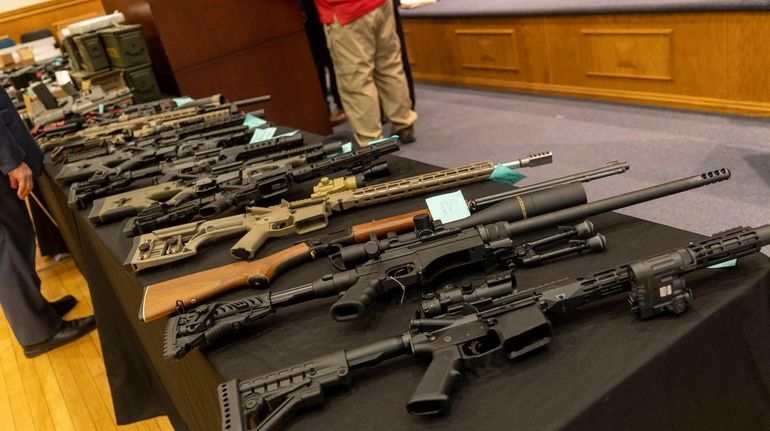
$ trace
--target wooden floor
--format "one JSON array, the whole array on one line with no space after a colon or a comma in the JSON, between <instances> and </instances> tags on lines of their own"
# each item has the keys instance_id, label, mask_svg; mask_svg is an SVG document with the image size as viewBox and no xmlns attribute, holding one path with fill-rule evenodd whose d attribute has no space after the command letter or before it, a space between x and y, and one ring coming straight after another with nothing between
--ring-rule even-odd
<instances>
[{"instance_id":1,"label":"wooden floor","mask_svg":"<svg viewBox=\"0 0 770 431\"><path fill-rule=\"evenodd\" d=\"M93 331L88 336L32 359L27 359L12 334L4 314L0 308L0 431L53 430L78 431L85 430L122 430L165 431L174 429L166 417L155 418L128 425L116 426L114 411L97 332ZM68 294L74 295L79 301L77 305L65 318L70 319L82 317L94 313L85 281L71 258L60 263L38 257L38 273L42 281L42 292L47 299L54 300Z\"/></svg>"}]
</instances>

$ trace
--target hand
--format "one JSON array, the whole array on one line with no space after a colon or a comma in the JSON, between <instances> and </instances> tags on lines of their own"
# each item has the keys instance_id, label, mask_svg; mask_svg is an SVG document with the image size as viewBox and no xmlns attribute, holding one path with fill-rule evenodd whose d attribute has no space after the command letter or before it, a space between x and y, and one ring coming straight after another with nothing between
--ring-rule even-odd
<instances>
[{"instance_id":1,"label":"hand","mask_svg":"<svg viewBox=\"0 0 770 431\"><path fill-rule=\"evenodd\" d=\"M31 169L24 161L20 165L8 173L11 187L17 190L17 195L20 200L25 200L33 188L33 175Z\"/></svg>"}]
</instances>

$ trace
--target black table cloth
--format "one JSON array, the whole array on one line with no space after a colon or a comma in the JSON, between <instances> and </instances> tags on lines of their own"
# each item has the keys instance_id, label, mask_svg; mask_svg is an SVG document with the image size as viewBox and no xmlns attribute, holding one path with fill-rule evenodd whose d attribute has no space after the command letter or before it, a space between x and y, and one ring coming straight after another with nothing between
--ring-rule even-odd
<instances>
[{"instance_id":1,"label":"black table cloth","mask_svg":"<svg viewBox=\"0 0 770 431\"><path fill-rule=\"evenodd\" d=\"M292 430L341 429L389 430L394 429L766 429L770 428L770 299L770 261L761 254L741 258L735 268L702 270L686 278L694 293L694 306L681 317L663 316L642 322L630 313L625 297L611 299L553 319L555 335L548 348L515 361L496 361L465 374L455 393L451 412L433 419L407 415L405 406L427 365L410 357L397 358L353 374L353 385L328 391L324 405L301 412L287 424ZM177 429L215 430L220 426L216 385L227 379L252 377L341 349L355 347L406 331L421 292L409 291L403 304L400 294L387 296L362 320L345 323L332 321L328 309L334 298L321 299L283 309L228 342L168 365L162 358L162 335L166 319L144 324L136 319L143 286L231 262L228 250L237 238L203 246L196 257L136 275L122 265L132 243L121 234L122 222L96 227L87 222L87 210L73 211L66 207L66 190L51 181L58 168L49 162L40 188L60 224L66 242L89 283L118 419L122 423L167 413ZM532 286L563 278L585 275L687 244L702 237L697 234L614 213L591 218L597 229L607 237L608 247L605 252L563 259L516 273L519 286ZM399 213L425 208L423 196L333 216L329 228L312 234L269 240L257 257L265 256L306 238ZM276 291L309 282L334 269L324 258L280 274L271 287ZM435 168L412 160L388 156L395 178L425 173ZM465 187L465 198L473 198L504 190L507 186L488 182ZM246 287L225 294L220 299L233 299L255 293ZM311 184L305 184L286 198L305 197ZM529 239L549 233L544 230L521 238ZM454 274L479 279L479 273ZM726 220L725 229L735 226Z\"/></svg>"}]
</instances>

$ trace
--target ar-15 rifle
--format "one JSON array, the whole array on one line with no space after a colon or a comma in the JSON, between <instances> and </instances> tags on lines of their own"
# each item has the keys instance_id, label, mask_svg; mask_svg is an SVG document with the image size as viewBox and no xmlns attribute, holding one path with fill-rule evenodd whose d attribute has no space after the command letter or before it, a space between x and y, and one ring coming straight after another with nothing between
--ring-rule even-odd
<instances>
[{"instance_id":1,"label":"ar-15 rifle","mask_svg":"<svg viewBox=\"0 0 770 431\"><path fill-rule=\"evenodd\" d=\"M154 133L158 133L172 128L203 121L215 121L220 120L238 112L238 107L269 101L271 96L264 96L250 99L215 106L206 105L200 106L183 107L169 111L112 123L106 125L87 128L67 135L38 141L44 151L49 151L56 147L84 139L111 135L119 132L124 133L130 130L130 136L136 138L146 137Z\"/></svg>"},{"instance_id":2,"label":"ar-15 rifle","mask_svg":"<svg viewBox=\"0 0 770 431\"><path fill-rule=\"evenodd\" d=\"M180 307L188 307L217 294L245 285L265 289L272 280L282 272L298 264L326 255L343 246L365 242L375 237L379 238L415 229L414 217L431 214L424 209L361 224L317 238L304 241L268 256L250 262L238 262L146 286L139 320L149 321L169 314ZM547 181L489 196L479 205L469 202L475 213L483 207L497 203L501 204L472 216L444 225L445 229L463 228L505 220L514 221L586 203L586 195L581 185L575 184L625 172L628 168L627 163L613 162L606 167ZM160 244L150 244L135 240L134 263L137 255L142 259L152 259L152 253L157 255L172 254L182 246L170 237ZM197 247L194 237L185 247ZM227 226L222 226L219 232L226 232ZM157 248L161 245L169 250Z\"/></svg>"},{"instance_id":3,"label":"ar-15 rifle","mask_svg":"<svg viewBox=\"0 0 770 431\"><path fill-rule=\"evenodd\" d=\"M245 207L254 205L260 201L286 193L293 184L311 180L340 171L345 170L349 173L354 174L370 171L376 160L385 155L399 150L395 138L376 146L370 146L334 156L298 168L284 167L267 171L255 171L247 175L241 175L241 180L231 182L221 181L227 187L219 187L220 180L216 181L214 191L210 184L203 184L208 189L206 194L196 192L192 200L183 200L176 197L161 203L154 204L142 211L135 217L128 220L124 227L124 234L132 236L196 218L212 218L226 211L231 212L245 211ZM196 197L200 194L204 197Z\"/></svg>"},{"instance_id":4,"label":"ar-15 rifle","mask_svg":"<svg viewBox=\"0 0 770 431\"><path fill-rule=\"evenodd\" d=\"M247 143L251 135L250 130L197 142L185 142L175 145L170 145L157 150L149 149L126 149L107 157L66 165L56 177L69 179L81 177L90 173L86 180L74 183L70 189L68 203L73 207L85 208L93 199L100 197L114 195L122 191L131 189L135 181L144 178L157 176L156 181L164 183L182 177L205 171L222 173L233 171L250 164L255 165L298 155L307 155L323 149L324 154L333 154L341 151L341 145L303 144L303 135L282 136L255 143ZM134 155L134 150L140 155L157 153L168 161L147 168L137 169L162 157L157 157L153 160L145 161ZM104 160L114 159L125 160L114 167L105 166ZM187 157L178 157L180 153L187 154L195 148L201 149ZM149 187L157 189L157 184ZM121 199L121 195L114 198Z\"/></svg>"},{"instance_id":5,"label":"ar-15 rifle","mask_svg":"<svg viewBox=\"0 0 770 431\"><path fill-rule=\"evenodd\" d=\"M514 222L498 222L465 229L432 227L425 222L414 225L423 234L415 240L400 246L383 247L382 241L370 241L366 249L371 259L356 268L324 276L313 282L279 292L258 294L241 300L200 306L191 312L170 318L165 338L167 343L164 353L167 358L180 357L192 348L205 345L211 340L253 324L278 308L330 296L340 296L331 307L332 318L339 321L355 320L363 316L376 298L394 289L406 293L407 289L429 285L447 271L493 263L505 266L525 264L526 248L532 248L532 244L517 247L513 242L516 236L569 221L591 216L724 180L731 176L728 170L722 169L660 185ZM604 248L601 238L575 243L553 253L550 257ZM510 202L503 202L475 214L480 214ZM145 312L143 303L140 313Z\"/></svg>"},{"instance_id":6,"label":"ar-15 rifle","mask_svg":"<svg viewBox=\"0 0 770 431\"><path fill-rule=\"evenodd\" d=\"M95 200L89 219L95 223L112 221L136 214L135 218L128 219L123 231L128 237L159 227L199 217L205 218L214 216L218 213L205 212L212 205L216 205L217 210L226 210L229 203L235 210L250 203L280 195L288 191L292 184L345 169L353 173L368 171L379 157L398 150L398 146L394 141L375 147L369 147L319 160L308 165L295 168L283 165L277 168L263 171L258 164L254 167L237 162L233 164L235 170L229 169L218 176L204 176L192 181L176 181L168 188L162 187L160 200L152 200L157 196L142 193L148 190L158 191L158 186L138 190L141 201L127 201L117 196Z\"/></svg>"},{"instance_id":7,"label":"ar-15 rifle","mask_svg":"<svg viewBox=\"0 0 770 431\"><path fill-rule=\"evenodd\" d=\"M305 234L328 226L328 218L334 213L459 186L486 180L495 168L494 162L484 161L452 169L447 169L361 188L353 187L347 190L327 193L318 188L311 198L293 202L286 202L270 207L250 207L246 214L211 220L195 222L154 231L135 238L129 261L135 270L148 268L179 260L196 254L199 247L205 243L248 232L231 250L234 257L241 259L252 258L267 239L292 234ZM542 152L502 164L510 168L536 167L551 162L551 152ZM624 171L628 166L617 166L603 168L612 173ZM334 181L327 179L322 186L327 186Z\"/></svg>"},{"instance_id":8,"label":"ar-15 rifle","mask_svg":"<svg viewBox=\"0 0 770 431\"><path fill-rule=\"evenodd\" d=\"M264 431L277 428L299 410L324 402L324 388L351 384L351 372L399 356L408 355L427 357L430 364L406 406L407 412L413 415L433 415L446 412L451 404L453 387L464 371L482 364L485 358L496 356L513 359L545 347L554 335L547 314L568 312L583 304L627 292L634 312L643 320L664 313L681 314L692 305L691 291L684 287L683 275L712 265L758 252L762 246L770 243L770 224L757 228L737 228L690 245L585 277L518 291L494 299L474 300L446 314L412 319L409 331L394 337L359 347L329 354L253 378L225 382L218 387L223 430Z\"/></svg>"},{"instance_id":9,"label":"ar-15 rifle","mask_svg":"<svg viewBox=\"0 0 770 431\"><path fill-rule=\"evenodd\" d=\"M221 182L242 182L257 172L270 171L289 166L302 166L322 160L326 157L340 152L343 146L339 143L324 144L321 142L304 145L252 158L240 157L260 148L261 144L272 145L277 141L290 140L302 141L300 136L274 138L269 142L251 144L241 147L226 148L200 152L194 156L182 159L166 164L134 171L106 180L95 177L87 183L74 183L70 190L69 199L70 204L77 203L81 208L93 199L94 204L88 219L95 224L110 222L133 216L159 202L166 202L191 187L195 183L207 184L200 178L213 178ZM159 176L153 180L158 183L135 190L117 193L131 188L136 179ZM179 199L190 199L189 195L179 195ZM126 236L134 236L129 232ZM106 196L96 200L100 196Z\"/></svg>"},{"instance_id":10,"label":"ar-15 rifle","mask_svg":"<svg viewBox=\"0 0 770 431\"><path fill-rule=\"evenodd\" d=\"M51 160L60 163L69 163L109 155L116 151L128 146L141 147L159 147L179 143L179 141L200 141L251 130L249 126L243 125L245 115L240 111L224 118L213 121L203 121L164 132L148 138L136 140L129 136L119 135L112 135L106 137L87 138L54 148L50 153Z\"/></svg>"}]
</instances>

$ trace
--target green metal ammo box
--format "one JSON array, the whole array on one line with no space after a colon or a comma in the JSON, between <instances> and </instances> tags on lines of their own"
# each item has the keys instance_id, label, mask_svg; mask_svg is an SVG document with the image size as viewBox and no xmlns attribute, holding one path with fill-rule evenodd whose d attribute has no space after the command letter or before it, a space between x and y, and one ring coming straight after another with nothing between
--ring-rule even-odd
<instances>
[{"instance_id":1,"label":"green metal ammo box","mask_svg":"<svg viewBox=\"0 0 770 431\"><path fill-rule=\"evenodd\" d=\"M134 103L142 103L159 99L161 96L159 88L150 63L136 66L130 68L120 69L123 73L123 77L128 87L132 89L133 95Z\"/></svg>"},{"instance_id":2,"label":"green metal ammo box","mask_svg":"<svg viewBox=\"0 0 770 431\"><path fill-rule=\"evenodd\" d=\"M82 69L82 59L79 53L76 45L74 41L74 36L70 35L62 40L62 45L69 58L69 61L72 71L78 71Z\"/></svg>"},{"instance_id":3,"label":"green metal ammo box","mask_svg":"<svg viewBox=\"0 0 770 431\"><path fill-rule=\"evenodd\" d=\"M120 25L108 28L99 31L100 36L110 63L113 67L128 68L142 64L151 63L145 40L141 30L141 25Z\"/></svg>"},{"instance_id":4,"label":"green metal ammo box","mask_svg":"<svg viewBox=\"0 0 770 431\"><path fill-rule=\"evenodd\" d=\"M98 33L85 33L87 34L78 35L74 37L75 44L80 55L82 61L80 65L82 70L86 72L95 72L109 68L110 63L102 44L101 39Z\"/></svg>"}]
</instances>

